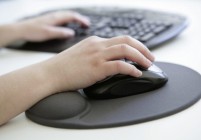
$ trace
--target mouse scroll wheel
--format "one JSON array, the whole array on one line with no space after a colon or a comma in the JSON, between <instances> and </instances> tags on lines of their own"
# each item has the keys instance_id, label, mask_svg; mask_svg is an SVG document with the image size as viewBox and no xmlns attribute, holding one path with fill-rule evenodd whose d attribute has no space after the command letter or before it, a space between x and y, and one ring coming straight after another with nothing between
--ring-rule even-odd
<instances>
[{"instance_id":1,"label":"mouse scroll wheel","mask_svg":"<svg viewBox=\"0 0 201 140\"><path fill-rule=\"evenodd\" d=\"M137 67L136 68L142 71L146 71L148 69L146 68L145 68L137 64L133 66Z\"/></svg>"},{"instance_id":2,"label":"mouse scroll wheel","mask_svg":"<svg viewBox=\"0 0 201 140\"><path fill-rule=\"evenodd\" d=\"M134 65L137 69L145 71L143 70L147 70L147 69L143 67L140 65L139 65L135 62L129 60L125 60L125 62L130 63L128 64Z\"/></svg>"}]
</instances>

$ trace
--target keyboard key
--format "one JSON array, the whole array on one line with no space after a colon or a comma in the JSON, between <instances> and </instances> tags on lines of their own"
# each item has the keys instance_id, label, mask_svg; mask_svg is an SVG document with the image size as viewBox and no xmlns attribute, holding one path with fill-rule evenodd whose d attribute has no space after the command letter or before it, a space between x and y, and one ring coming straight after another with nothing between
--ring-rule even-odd
<instances>
[{"instance_id":1,"label":"keyboard key","mask_svg":"<svg viewBox=\"0 0 201 140\"><path fill-rule=\"evenodd\" d=\"M155 28L154 27L153 32L157 34L161 32L167 28L164 26L159 26Z\"/></svg>"},{"instance_id":2,"label":"keyboard key","mask_svg":"<svg viewBox=\"0 0 201 140\"><path fill-rule=\"evenodd\" d=\"M147 34L143 36L139 39L140 41L145 42L154 37L156 35L154 33L150 33L148 34Z\"/></svg>"}]
</instances>

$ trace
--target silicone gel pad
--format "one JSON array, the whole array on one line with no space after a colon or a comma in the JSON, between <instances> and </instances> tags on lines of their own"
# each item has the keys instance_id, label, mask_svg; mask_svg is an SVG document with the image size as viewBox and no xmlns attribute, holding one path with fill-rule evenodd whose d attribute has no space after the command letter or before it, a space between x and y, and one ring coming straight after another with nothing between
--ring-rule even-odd
<instances>
[{"instance_id":1,"label":"silicone gel pad","mask_svg":"<svg viewBox=\"0 0 201 140\"><path fill-rule=\"evenodd\" d=\"M87 105L87 101L77 92L68 92L66 93L60 93L52 95L42 100L31 108L29 111L31 114L45 119L49 119L56 120L70 118L75 116L81 113L86 109Z\"/></svg>"},{"instance_id":2,"label":"silicone gel pad","mask_svg":"<svg viewBox=\"0 0 201 140\"><path fill-rule=\"evenodd\" d=\"M146 93L113 99L100 100L96 100L84 97L77 92L65 93L59 93L46 98L38 103L27 111L26 112L27 117L33 121L40 124L53 127L66 128L82 129L97 128L103 128L136 124L157 119L171 115L183 110L189 107L198 101L201 97L201 75L192 69L176 64L156 62L158 63L154 63L161 68L168 76L168 82L164 86L160 88Z\"/></svg>"}]
</instances>

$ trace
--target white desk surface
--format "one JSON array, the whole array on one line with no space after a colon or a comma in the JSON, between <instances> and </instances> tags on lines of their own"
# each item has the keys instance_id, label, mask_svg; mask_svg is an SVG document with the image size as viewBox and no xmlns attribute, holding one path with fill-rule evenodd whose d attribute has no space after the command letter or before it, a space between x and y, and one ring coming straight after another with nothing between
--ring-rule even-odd
<instances>
[{"instance_id":1,"label":"white desk surface","mask_svg":"<svg viewBox=\"0 0 201 140\"><path fill-rule=\"evenodd\" d=\"M200 26L201 22L201 0L124 0L70 0L66 1L62 0L43 0L39 1L35 0L23 0L19 1L13 0L0 1L0 24L11 22L21 17L29 15L48 9L72 6L86 6L93 5L112 6L112 5L128 7L146 8L165 11L174 12L186 15L190 21L190 26L175 39L163 45L163 46L152 51L158 61L162 61L175 63L187 66L201 73L201 46L200 42L201 30ZM185 110L174 115L160 119L140 124L121 127L103 129L85 130L61 129L48 127L36 124L26 118L24 112L5 125L0 127L0 140L26 140L44 139L53 140L57 139L62 140L67 139L74 140L81 139L94 140L113 139L117 140L134 139L146 140L144 139L157 140L161 139L166 140L201 140L201 100L186 110ZM2 49L0 52L0 75L8 72L49 58L56 54L48 53L25 51L21 51L6 49Z\"/></svg>"}]
</instances>

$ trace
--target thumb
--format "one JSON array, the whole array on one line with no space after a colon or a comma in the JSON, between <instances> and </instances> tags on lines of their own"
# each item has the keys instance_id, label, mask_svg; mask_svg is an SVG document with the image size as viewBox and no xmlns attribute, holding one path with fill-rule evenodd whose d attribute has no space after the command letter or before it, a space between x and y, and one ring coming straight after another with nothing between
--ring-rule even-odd
<instances>
[{"instance_id":1,"label":"thumb","mask_svg":"<svg viewBox=\"0 0 201 140\"><path fill-rule=\"evenodd\" d=\"M47 28L49 35L48 33L47 39L51 39L62 38L69 38L74 36L75 35L75 31L69 28L63 27L56 27L50 26Z\"/></svg>"}]
</instances>

